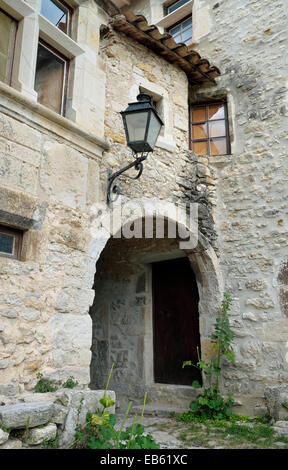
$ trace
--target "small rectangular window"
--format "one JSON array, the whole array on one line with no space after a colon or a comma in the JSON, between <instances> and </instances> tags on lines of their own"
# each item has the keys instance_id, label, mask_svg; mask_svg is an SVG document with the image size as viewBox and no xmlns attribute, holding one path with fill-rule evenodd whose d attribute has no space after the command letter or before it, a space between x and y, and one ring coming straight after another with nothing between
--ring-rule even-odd
<instances>
[{"instance_id":1,"label":"small rectangular window","mask_svg":"<svg viewBox=\"0 0 288 470\"><path fill-rule=\"evenodd\" d=\"M12 258L20 259L22 243L23 232L19 230L13 229L9 227L3 226L0 225L0 256Z\"/></svg>"},{"instance_id":2,"label":"small rectangular window","mask_svg":"<svg viewBox=\"0 0 288 470\"><path fill-rule=\"evenodd\" d=\"M10 85L11 80L13 60L15 41L16 36L17 22L12 19L11 17L1 10L0 11L0 80Z\"/></svg>"},{"instance_id":3,"label":"small rectangular window","mask_svg":"<svg viewBox=\"0 0 288 470\"><path fill-rule=\"evenodd\" d=\"M168 6L167 10L167 14L169 14L175 11L181 7L189 1L191 0L178 0L178 1L169 6Z\"/></svg>"},{"instance_id":4,"label":"small rectangular window","mask_svg":"<svg viewBox=\"0 0 288 470\"><path fill-rule=\"evenodd\" d=\"M64 111L66 94L68 66L69 62L66 58L43 43L39 42L38 48L35 81L35 90L38 94L38 102L58 113L63 115Z\"/></svg>"},{"instance_id":5,"label":"small rectangular window","mask_svg":"<svg viewBox=\"0 0 288 470\"><path fill-rule=\"evenodd\" d=\"M230 153L230 146L229 131L227 109L227 105L224 101L220 103L216 103L191 106L190 111L190 148L196 155L225 155Z\"/></svg>"},{"instance_id":6,"label":"small rectangular window","mask_svg":"<svg viewBox=\"0 0 288 470\"><path fill-rule=\"evenodd\" d=\"M176 43L184 43L187 45L191 43L192 41L192 15L189 16L177 24L168 29L167 32L171 34L173 37Z\"/></svg>"},{"instance_id":7,"label":"small rectangular window","mask_svg":"<svg viewBox=\"0 0 288 470\"><path fill-rule=\"evenodd\" d=\"M71 24L72 10L64 2L56 0L42 0L41 5L41 14L51 22L55 26L65 33L69 35L71 31Z\"/></svg>"}]
</instances>

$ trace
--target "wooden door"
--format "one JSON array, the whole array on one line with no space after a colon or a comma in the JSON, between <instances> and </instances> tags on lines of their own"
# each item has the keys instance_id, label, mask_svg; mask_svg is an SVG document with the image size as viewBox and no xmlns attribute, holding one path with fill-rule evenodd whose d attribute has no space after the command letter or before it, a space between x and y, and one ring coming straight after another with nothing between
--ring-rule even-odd
<instances>
[{"instance_id":1,"label":"wooden door","mask_svg":"<svg viewBox=\"0 0 288 470\"><path fill-rule=\"evenodd\" d=\"M154 379L156 383L162 383L184 385L191 385L194 379L201 383L201 376L199 370L191 366L182 368L183 361L190 360L197 363L197 345L200 353L200 344L198 302L199 300L197 284L188 257L160 262L153 263L152 267L153 285L153 316L154 338Z\"/></svg>"}]
</instances>

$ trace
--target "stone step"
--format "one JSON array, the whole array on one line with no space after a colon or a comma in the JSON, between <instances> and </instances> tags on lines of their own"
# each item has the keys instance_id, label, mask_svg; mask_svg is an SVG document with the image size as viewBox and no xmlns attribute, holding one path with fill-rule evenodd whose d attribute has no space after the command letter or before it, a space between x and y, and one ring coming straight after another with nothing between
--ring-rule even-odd
<instances>
[{"instance_id":1,"label":"stone step","mask_svg":"<svg viewBox=\"0 0 288 470\"><path fill-rule=\"evenodd\" d=\"M186 408L180 408L172 407L165 405L155 405L157 406L150 405L146 405L145 408L144 412L144 416L153 416L169 418L170 417L174 414L180 414L189 410ZM136 405L131 407L131 414L137 414L137 416L140 416L142 412L142 407L144 406Z\"/></svg>"},{"instance_id":2,"label":"stone step","mask_svg":"<svg viewBox=\"0 0 288 470\"><path fill-rule=\"evenodd\" d=\"M201 394L203 389L195 389L190 386L163 384L151 384L146 387L147 395L146 408L149 409L159 410L159 414L163 410L170 410L166 413L168 414L173 411L181 413L189 410L190 402L196 399L200 392ZM135 399L119 394L116 398L116 406L117 412L124 413L127 408L129 400L134 402L130 412L138 406L142 410L144 394L143 392L143 399Z\"/></svg>"},{"instance_id":3,"label":"stone step","mask_svg":"<svg viewBox=\"0 0 288 470\"><path fill-rule=\"evenodd\" d=\"M184 409L188 410L190 402L196 399L199 394L202 393L202 389L196 389L190 386L175 385L165 384L153 384L148 387L147 392L147 404L155 407L159 406L161 407L164 405L171 408L180 409Z\"/></svg>"}]
</instances>

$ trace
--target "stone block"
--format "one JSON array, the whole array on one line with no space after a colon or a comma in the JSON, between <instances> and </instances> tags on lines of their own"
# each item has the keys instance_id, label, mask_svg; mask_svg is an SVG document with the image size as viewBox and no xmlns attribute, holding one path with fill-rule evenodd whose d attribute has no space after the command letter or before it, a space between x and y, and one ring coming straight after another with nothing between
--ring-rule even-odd
<instances>
[{"instance_id":1,"label":"stone block","mask_svg":"<svg viewBox=\"0 0 288 470\"><path fill-rule=\"evenodd\" d=\"M54 405L54 410L53 415L51 419L52 422L56 424L62 425L65 423L66 417L68 413L68 409L66 407L56 403Z\"/></svg>"},{"instance_id":2,"label":"stone block","mask_svg":"<svg viewBox=\"0 0 288 470\"><path fill-rule=\"evenodd\" d=\"M15 119L11 118L6 115L2 114L0 117L0 132L3 137L13 142L16 142L29 148L40 152L42 142L41 133L26 124L22 123Z\"/></svg>"},{"instance_id":3,"label":"stone block","mask_svg":"<svg viewBox=\"0 0 288 470\"><path fill-rule=\"evenodd\" d=\"M42 441L46 439L54 439L56 436L57 432L57 428L56 424L52 423L50 423L45 426L41 428L35 428L30 431L29 436L31 444L32 445L36 445L41 444Z\"/></svg>"},{"instance_id":4,"label":"stone block","mask_svg":"<svg viewBox=\"0 0 288 470\"><path fill-rule=\"evenodd\" d=\"M44 403L42 402L35 402L33 403L27 403L11 405L8 405L0 407L0 421L2 421L8 429L18 429L27 427L30 428L42 425L47 423L51 418L53 413L53 402L48 402Z\"/></svg>"},{"instance_id":5,"label":"stone block","mask_svg":"<svg viewBox=\"0 0 288 470\"><path fill-rule=\"evenodd\" d=\"M268 412L276 421L287 416L287 410L283 407L283 403L288 403L288 385L276 385L267 387L264 391L265 400Z\"/></svg>"},{"instance_id":6,"label":"stone block","mask_svg":"<svg viewBox=\"0 0 288 470\"><path fill-rule=\"evenodd\" d=\"M9 435L10 434L4 431L0 428L0 444L4 444L7 440L8 442Z\"/></svg>"},{"instance_id":7,"label":"stone block","mask_svg":"<svg viewBox=\"0 0 288 470\"><path fill-rule=\"evenodd\" d=\"M53 344L55 349L60 349L66 351L85 348L91 349L91 317L88 315L57 314L52 317L51 322L51 334L53 338Z\"/></svg>"},{"instance_id":8,"label":"stone block","mask_svg":"<svg viewBox=\"0 0 288 470\"><path fill-rule=\"evenodd\" d=\"M19 391L19 385L11 382L9 383L5 384L0 384L0 394L6 396L12 397L16 395Z\"/></svg>"},{"instance_id":9,"label":"stone block","mask_svg":"<svg viewBox=\"0 0 288 470\"><path fill-rule=\"evenodd\" d=\"M86 419L86 415L89 411L91 414L99 409L104 409L100 403L100 399L104 396L104 390L94 390L78 391L68 390L63 393L66 397L66 402L69 407L69 411L67 416L64 430L60 440L61 447L67 448L71 445L75 437L75 430L78 425L83 425ZM111 391L107 391L107 396L111 397L115 403L115 392ZM115 413L115 404L113 407L107 409L110 413Z\"/></svg>"},{"instance_id":10,"label":"stone block","mask_svg":"<svg viewBox=\"0 0 288 470\"><path fill-rule=\"evenodd\" d=\"M273 427L274 431L279 435L283 436L288 437L288 421L276 421L275 425Z\"/></svg>"},{"instance_id":11,"label":"stone block","mask_svg":"<svg viewBox=\"0 0 288 470\"><path fill-rule=\"evenodd\" d=\"M63 144L48 142L45 145L45 161L41 169L40 178L43 188L53 200L74 208L83 209L86 203L86 188L88 168L88 161L83 155L73 149Z\"/></svg>"},{"instance_id":12,"label":"stone block","mask_svg":"<svg viewBox=\"0 0 288 470\"><path fill-rule=\"evenodd\" d=\"M22 441L17 439L9 439L7 442L1 445L0 446L0 450L3 449L21 449L22 447Z\"/></svg>"}]
</instances>

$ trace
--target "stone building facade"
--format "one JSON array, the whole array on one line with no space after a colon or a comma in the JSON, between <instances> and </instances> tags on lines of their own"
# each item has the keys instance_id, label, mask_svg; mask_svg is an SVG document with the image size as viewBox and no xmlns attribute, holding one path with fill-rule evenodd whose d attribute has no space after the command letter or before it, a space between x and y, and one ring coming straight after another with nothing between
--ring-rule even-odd
<instances>
[{"instance_id":1,"label":"stone building facade","mask_svg":"<svg viewBox=\"0 0 288 470\"><path fill-rule=\"evenodd\" d=\"M187 257L195 274L199 293L199 329L202 355L208 355L212 345L209 339L224 292L232 295L231 322L234 333L235 365L225 364L222 388L224 393L233 393L239 406L238 411L257 414L264 403L264 391L267 386L283 384L288 380L288 267L286 194L288 173L286 124L287 114L287 63L284 58L287 45L287 5L285 0L243 0L193 0L184 4L192 18L192 42L176 57L164 31L171 25L163 8L173 3L159 0L120 1L65 0L73 11L71 33L67 34L47 20L41 12L41 0L0 0L0 9L17 23L12 72L8 82L0 81L0 149L0 228L15 230L22 239L22 247L17 259L0 255L0 339L1 397L19 397L34 389L38 371L52 379L63 380L72 375L85 387L103 388L111 363L116 363L110 387L120 395L139 400L148 389L151 398L172 404L191 397L191 387L155 383L153 368L153 314L152 263ZM198 203L199 227L197 246L181 249L177 238L156 239L114 238L105 224L113 208L106 208L107 169L116 171L132 159L126 142L120 114L140 91L150 94L164 123L154 151L145 162L143 174L139 180L121 179L122 202L138 200L149 210L151 201L178 204ZM189 105L217 103L226 99L231 149L224 155L198 155L189 149ZM69 67L65 109L61 115L40 102L34 87L39 37L42 44L66 57ZM137 223L132 209L122 215L120 226ZM151 24L157 25L158 39L146 38Z\"/></svg>"}]
</instances>

